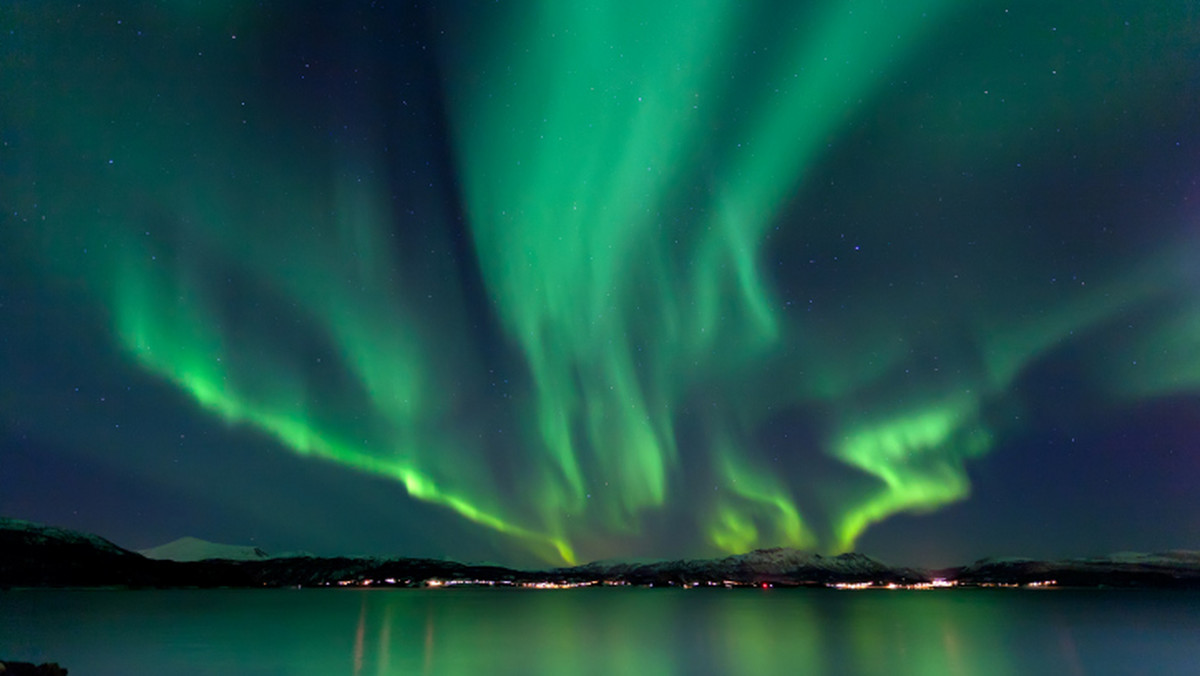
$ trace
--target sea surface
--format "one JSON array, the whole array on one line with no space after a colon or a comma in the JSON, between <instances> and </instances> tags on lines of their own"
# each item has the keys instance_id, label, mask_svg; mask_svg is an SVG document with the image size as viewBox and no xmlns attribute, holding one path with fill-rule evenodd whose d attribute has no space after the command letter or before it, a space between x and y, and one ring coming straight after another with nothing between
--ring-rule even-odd
<instances>
[{"instance_id":1,"label":"sea surface","mask_svg":"<svg viewBox=\"0 0 1200 676\"><path fill-rule=\"evenodd\" d=\"M1200 674L1200 592L1152 590L971 589L919 591L778 589L694 589L589 588L569 590L453 589L149 590L0 590L0 659L59 662L74 676L118 674L323 674L923 674Z\"/></svg>"}]
</instances>

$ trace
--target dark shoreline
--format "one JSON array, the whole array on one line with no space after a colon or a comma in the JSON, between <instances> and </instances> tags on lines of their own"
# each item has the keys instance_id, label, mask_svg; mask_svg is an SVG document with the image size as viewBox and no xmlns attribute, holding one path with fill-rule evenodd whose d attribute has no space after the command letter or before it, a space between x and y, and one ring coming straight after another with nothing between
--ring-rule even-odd
<instances>
[{"instance_id":1,"label":"dark shoreline","mask_svg":"<svg viewBox=\"0 0 1200 676\"><path fill-rule=\"evenodd\" d=\"M96 536L0 518L0 589L27 588L209 589L228 588L345 587L426 587L479 586L565 588L589 586L694 587L906 588L1050 586L1088 588L1200 588L1200 552L1175 551L1156 554L1129 554L1059 561L1012 559L986 559L964 566L938 570L892 567L859 553L823 556L778 547L717 559L681 560L650 563L600 563L535 571L421 558L288 557L240 561L218 559L190 562L149 559Z\"/></svg>"}]
</instances>

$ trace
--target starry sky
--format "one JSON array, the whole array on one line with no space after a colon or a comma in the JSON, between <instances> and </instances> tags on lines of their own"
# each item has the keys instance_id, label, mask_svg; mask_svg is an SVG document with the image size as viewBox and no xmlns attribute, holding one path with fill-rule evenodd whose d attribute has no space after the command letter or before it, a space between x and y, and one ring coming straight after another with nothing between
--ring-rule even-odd
<instances>
[{"instance_id":1,"label":"starry sky","mask_svg":"<svg viewBox=\"0 0 1200 676\"><path fill-rule=\"evenodd\" d=\"M279 551L437 556L527 565L626 557L712 556L780 545L827 553L858 550L898 564L947 565L990 555L1058 556L1200 547L1200 6L1187 2L956 2L936 0L461 2L15 1L0 9L0 514L95 532L133 549L188 535Z\"/></svg>"}]
</instances>

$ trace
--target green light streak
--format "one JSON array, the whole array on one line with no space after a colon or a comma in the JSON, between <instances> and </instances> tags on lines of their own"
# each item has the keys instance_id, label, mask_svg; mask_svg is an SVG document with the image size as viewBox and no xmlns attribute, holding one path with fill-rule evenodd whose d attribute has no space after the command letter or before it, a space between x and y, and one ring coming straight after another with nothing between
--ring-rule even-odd
<instances>
[{"instance_id":1,"label":"green light streak","mask_svg":"<svg viewBox=\"0 0 1200 676\"><path fill-rule=\"evenodd\" d=\"M760 546L786 546L809 549L817 544L817 539L805 526L791 497L778 478L745 462L732 444L726 439L715 444L720 462L719 475L725 482L725 491L715 502L715 514L708 527L708 539L720 550L734 554L743 553ZM760 524L767 533L760 531Z\"/></svg>"},{"instance_id":2,"label":"green light streak","mask_svg":"<svg viewBox=\"0 0 1200 676\"><path fill-rule=\"evenodd\" d=\"M938 406L932 406L917 413L857 427L839 443L834 452L837 457L879 479L883 484L866 496L850 503L835 524L836 550L848 551L866 527L897 512L930 510L965 497L969 491L969 483L963 463L967 459L986 452L991 443L991 434L977 422L973 401L965 399Z\"/></svg>"},{"instance_id":3,"label":"green light streak","mask_svg":"<svg viewBox=\"0 0 1200 676\"><path fill-rule=\"evenodd\" d=\"M819 27L794 42L796 51L782 59L756 112L746 129L745 140L729 158L729 170L723 174L715 226L700 250L704 263L696 267L702 277L694 283L702 298L717 296L725 260L733 264L738 289L749 316L763 337L775 337L777 320L772 316L770 295L763 286L757 264L758 243L810 165L820 155L822 142L840 126L862 96L868 96L890 67L894 67L953 4L944 0L939 2L857 5L830 2L814 25ZM705 327L716 319L709 302L699 313Z\"/></svg>"},{"instance_id":4,"label":"green light streak","mask_svg":"<svg viewBox=\"0 0 1200 676\"><path fill-rule=\"evenodd\" d=\"M775 75L776 88L747 97L751 123L733 130L728 148L707 148L702 127L722 117L722 65L709 59L736 41L741 17L736 5L719 2L683 7L668 3L616 2L593 8L558 3L543 5L475 56L480 66L458 66L475 76L449 77L457 145L471 225L484 276L509 335L520 345L536 383L531 428L538 431L545 456L558 467L559 482L540 491L546 519L580 510L590 485L620 485L618 504L605 510L608 527L627 529L641 510L664 505L676 461L672 412L692 382L767 353L780 339L777 304L758 271L759 242L827 136L846 115L845 101L865 95L915 39L891 39L895 33L916 34L935 24L930 15L950 3L935 3L923 9L866 7L855 13L832 4ZM744 502L777 520L773 542L811 544L794 508L777 490L726 463L721 481ZM661 214L678 201L677 186L690 182L690 159L701 152L727 160L716 179L711 214L668 226ZM721 504L708 538L732 552L759 538L744 505ZM715 358L714 350L734 352L728 359Z\"/></svg>"},{"instance_id":5,"label":"green light streak","mask_svg":"<svg viewBox=\"0 0 1200 676\"><path fill-rule=\"evenodd\" d=\"M547 560L576 561L574 551L566 539L517 524L494 508L486 508L435 478L434 472L447 474L460 488L472 474L451 460L452 473L429 459L450 456L437 440L417 438L415 414L421 410L411 404L411 390L404 384L422 379L419 360L399 361L401 353L370 342L380 335L368 325L354 325L350 316L336 333L352 367L356 365L376 414L402 427L390 427L386 451L372 451L367 443L353 443L322 426L302 400L307 387L291 375L298 371L285 357L259 352L251 368L236 352L249 349L245 335L232 345L220 335L221 320L208 309L203 286L185 273L173 282L145 268L151 257L142 252L124 258L115 287L116 333L122 344L141 365L177 384L203 407L219 415L226 423L251 426L274 438L290 450L400 482L412 497L448 508L472 522L522 541L531 551ZM243 369L228 365L240 361Z\"/></svg>"},{"instance_id":6,"label":"green light streak","mask_svg":"<svg viewBox=\"0 0 1200 676\"><path fill-rule=\"evenodd\" d=\"M711 88L714 74L700 67L706 53L727 38L719 34L728 9L724 3L706 3L680 22L679 12L665 5L611 2L595 8L548 2L520 22L528 28L513 36L525 49L477 55L482 62L495 61L504 71L458 94L454 108L472 227L484 274L510 335L522 346L535 383L534 419L546 457L557 465L561 480L541 493L547 516L580 510L589 485L620 485L618 504L607 508L610 526L625 528L641 510L664 504L668 470L676 460L669 400L674 386L671 365L637 368L645 361L668 358L661 340L679 331L669 245L658 235L660 215L678 168L697 144L696 95ZM643 358L636 355L636 342L651 348Z\"/></svg>"},{"instance_id":7,"label":"green light streak","mask_svg":"<svg viewBox=\"0 0 1200 676\"><path fill-rule=\"evenodd\" d=\"M1125 349L1112 354L1103 362L1108 366L1102 376L1103 382L1119 384L1114 393L1123 398L1139 399L1149 397L1178 395L1200 391L1200 310L1195 309L1196 299L1187 299L1185 307L1176 308L1167 317L1153 319L1150 329L1142 334Z\"/></svg>"}]
</instances>

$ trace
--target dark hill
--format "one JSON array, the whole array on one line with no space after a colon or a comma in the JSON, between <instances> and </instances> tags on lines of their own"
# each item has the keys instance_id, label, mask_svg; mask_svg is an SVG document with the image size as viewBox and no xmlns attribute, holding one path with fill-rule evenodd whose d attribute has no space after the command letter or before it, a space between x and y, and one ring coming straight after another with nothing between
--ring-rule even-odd
<instances>
[{"instance_id":1,"label":"dark hill","mask_svg":"<svg viewBox=\"0 0 1200 676\"><path fill-rule=\"evenodd\" d=\"M599 562L576 567L534 571L466 564L442 560L405 558L291 557L238 560L212 559L188 562L150 559L93 535L11 519L0 519L0 587L258 587L363 585L420 586L431 584L563 585L618 584L663 586L726 585L823 586L844 583L862 583L908 585L929 581L934 575L931 571L890 567L865 555L852 553L829 557L783 548L764 549L718 559L675 560L650 563ZM1056 561L1017 559L986 559L966 566L940 571L937 575L964 586L1017 585L1054 580L1059 586L1200 587L1200 552L1175 551L1156 554L1125 553L1102 557Z\"/></svg>"}]
</instances>

